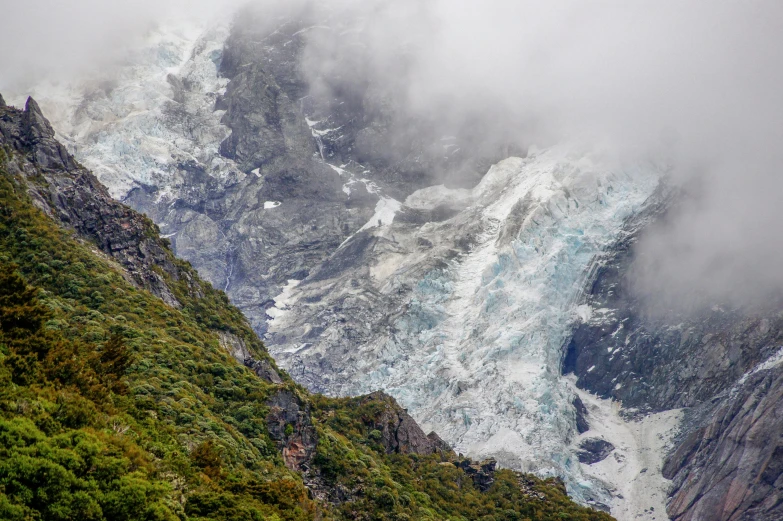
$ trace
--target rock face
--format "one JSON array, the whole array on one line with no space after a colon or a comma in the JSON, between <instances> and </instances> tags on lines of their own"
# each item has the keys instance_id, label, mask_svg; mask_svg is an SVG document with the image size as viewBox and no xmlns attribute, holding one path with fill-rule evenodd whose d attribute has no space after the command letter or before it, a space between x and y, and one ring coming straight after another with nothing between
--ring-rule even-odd
<instances>
[{"instance_id":1,"label":"rock face","mask_svg":"<svg viewBox=\"0 0 783 521\"><path fill-rule=\"evenodd\" d=\"M281 390L270 398L267 403L270 410L266 418L267 427L270 436L277 444L287 467L293 470L300 471L307 470L315 452L318 440L317 434L310 418L309 406L299 397L289 390Z\"/></svg>"},{"instance_id":2,"label":"rock face","mask_svg":"<svg viewBox=\"0 0 783 521\"><path fill-rule=\"evenodd\" d=\"M23 111L8 107L0 108L0 145L8 146L15 152L10 161L11 172L33 181L28 184L32 196L38 206L83 238L92 242L104 253L110 256L122 266L135 284L149 290L170 305L176 307L180 306L159 270L174 280L186 279L194 293L200 292L186 272L179 269L165 243L158 237L153 223L126 206L115 201L92 174L76 162L59 142L54 139L54 131L33 99L29 98ZM46 183L34 183L39 175Z\"/></svg>"},{"instance_id":3,"label":"rock face","mask_svg":"<svg viewBox=\"0 0 783 521\"><path fill-rule=\"evenodd\" d=\"M253 371L259 377L273 384L281 384L283 381L280 375L272 366L268 360L256 360L251 357L244 359L243 363Z\"/></svg>"},{"instance_id":4,"label":"rock face","mask_svg":"<svg viewBox=\"0 0 783 521\"><path fill-rule=\"evenodd\" d=\"M613 444L605 440L597 438L589 438L581 441L579 445L580 450L577 453L578 458L581 463L592 464L599 462L605 459L615 448Z\"/></svg>"},{"instance_id":5,"label":"rock face","mask_svg":"<svg viewBox=\"0 0 783 521\"><path fill-rule=\"evenodd\" d=\"M418 454L450 453L451 449L436 433L432 432L427 436L415 421L405 410L400 407L392 397L379 391L363 397L362 404L370 403L378 405L380 409L376 416L367 419L370 428L381 432L380 441L387 453Z\"/></svg>"},{"instance_id":6,"label":"rock face","mask_svg":"<svg viewBox=\"0 0 783 521\"><path fill-rule=\"evenodd\" d=\"M587 409L579 396L575 396L572 402L575 410L576 416L576 427L579 434L586 432L590 429L589 423L587 419L587 415L588 413Z\"/></svg>"},{"instance_id":7,"label":"rock face","mask_svg":"<svg viewBox=\"0 0 783 521\"><path fill-rule=\"evenodd\" d=\"M672 499L667 511L673 520L694 521L702 519L771 521L783 517L783 387L783 367L777 365L753 373L742 382L707 405L702 419L691 428L664 467L664 475L673 479Z\"/></svg>"},{"instance_id":8,"label":"rock face","mask_svg":"<svg viewBox=\"0 0 783 521\"><path fill-rule=\"evenodd\" d=\"M453 462L455 466L462 469L471 478L475 485L480 491L485 492L491 487L495 480L494 475L497 463L494 459L489 459L479 462L474 462L469 459L462 459Z\"/></svg>"},{"instance_id":9,"label":"rock face","mask_svg":"<svg viewBox=\"0 0 783 521\"><path fill-rule=\"evenodd\" d=\"M627 224L627 234L596 267L593 278L589 280L585 318L575 329L566 350L563 371L576 373L578 386L604 397L622 401L624 406L644 413L686 407L686 417L672 454L667 458L663 471L665 477L674 479L667 513L674 520L754 520L783 518L783 480L779 479L783 453L779 449L783 427L780 405L781 346L783 342L783 316L780 312L780 303L769 302L757 310L737 309L717 305L700 315L672 316L645 313L644 305L629 288L627 276L634 268L634 245L648 224L664 214L671 199L663 196L659 203Z\"/></svg>"}]
</instances>

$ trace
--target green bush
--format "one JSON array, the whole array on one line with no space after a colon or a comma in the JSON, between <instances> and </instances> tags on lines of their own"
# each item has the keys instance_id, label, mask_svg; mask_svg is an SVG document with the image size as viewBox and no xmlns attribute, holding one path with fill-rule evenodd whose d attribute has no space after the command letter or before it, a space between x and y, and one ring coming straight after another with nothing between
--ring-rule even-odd
<instances>
[{"instance_id":1,"label":"green bush","mask_svg":"<svg viewBox=\"0 0 783 521\"><path fill-rule=\"evenodd\" d=\"M307 393L282 373L285 388L308 401L319 440L307 479L333 488L349 500L333 504L312 498L300 474L287 468L266 427L267 400L278 388L259 379L220 347L217 330L229 331L243 339L257 358L269 358L239 311L228 304L227 297L199 279L188 264L171 257L167 260L184 274L176 278L158 270L182 306L174 310L154 296L129 284L118 267L59 227L29 201L23 179L14 178L6 169L7 153L0 152L0 519L101 521L248 520L268 521L335 520L389 520L560 519L560 512L575 520L609 520L607 515L573 505L557 483L534 480L545 501L527 498L520 490L517 473L498 471L495 486L481 494L462 471L434 456L387 455L380 447L382 435L373 422L385 405L353 399L333 399ZM156 237L154 225L145 220L150 237ZM289 424L283 430L290 439L296 428Z\"/></svg>"}]
</instances>

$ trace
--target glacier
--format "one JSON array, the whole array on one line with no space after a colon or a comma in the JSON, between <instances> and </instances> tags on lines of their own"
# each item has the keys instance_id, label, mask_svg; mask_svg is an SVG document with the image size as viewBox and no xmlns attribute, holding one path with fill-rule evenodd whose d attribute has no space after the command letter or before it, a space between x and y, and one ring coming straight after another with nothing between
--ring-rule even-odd
<instances>
[{"instance_id":1,"label":"glacier","mask_svg":"<svg viewBox=\"0 0 783 521\"><path fill-rule=\"evenodd\" d=\"M434 429L457 450L476 458L493 457L506 467L565 477L571 495L584 502L620 507L617 483L583 469L574 454L573 442L576 438L573 386L560 374L563 350L575 323L593 313L580 302L592 266L622 236L625 222L642 211L666 174L666 166L653 162L624 164L607 151L583 145L561 145L541 150L532 148L526 158L509 158L493 166L474 190L431 187L412 193L395 212L436 210L445 204L460 210L447 220L412 226L389 212L392 222L374 217L363 229L378 241L362 262L370 268L326 281L304 281L286 294L285 311L270 321L268 347L282 365L313 388L335 395L353 395L382 388L398 399L423 426ZM391 320L382 328L349 310L330 321L328 308L345 308L347 298L378 309ZM346 340L346 330L364 327L365 334L357 341ZM373 297L351 282L360 279L381 297ZM350 238L340 248L348 251L356 238ZM339 250L330 262L341 263Z\"/></svg>"},{"instance_id":2,"label":"glacier","mask_svg":"<svg viewBox=\"0 0 783 521\"><path fill-rule=\"evenodd\" d=\"M232 161L220 156L217 146L231 131L219 122L224 112L214 110L217 96L224 93L229 79L218 77L218 65L230 27L229 18L218 16L210 21L191 19L159 24L135 47L131 48L121 63L104 71L94 71L87 76L67 81L44 81L32 87L29 93L10 94L9 101L21 107L27 94L36 98L55 129L58 138L80 162L92 171L116 199L123 201L135 187L158 188L158 200L174 201L183 182L179 165L191 162L205 165L207 173L222 182L235 182L245 177ZM188 84L187 90L177 86Z\"/></svg>"},{"instance_id":3,"label":"glacier","mask_svg":"<svg viewBox=\"0 0 783 521\"><path fill-rule=\"evenodd\" d=\"M543 149L531 148L525 158L508 158L493 166L474 189L451 189L440 185L421 189L401 200L385 195L381 181L361 178L335 165L323 164L348 180L341 188L347 195L360 180L370 193L380 195L373 216L344 241L318 271L303 280L291 278L267 311L269 331L265 339L271 353L296 378L313 389L335 395L351 395L383 389L393 395L425 429L434 429L456 449L474 458L495 457L502 466L565 478L570 495L581 502L610 506L619 519L630 519L654 503L660 513L663 494L659 469L649 473L652 485L629 488L619 481L641 468L639 462L662 457L666 443L642 445L635 436L641 429L669 436L677 420L672 414L637 425L620 419L609 404L582 396L606 428L594 431L615 444L626 459L621 473L609 462L590 469L576 459L575 387L560 371L564 346L576 322L598 319L601 313L582 304L582 295L590 273L605 251L621 238L625 222L642 211L666 174L666 166L652 161L626 164L603 146L566 143ZM176 201L183 187L181 164L198 163L218 184L233 185L249 176L218 152L219 143L230 134L214 104L229 82L217 74L221 50L230 31L228 23L159 27L106 87L106 77L89 78L76 85L39 85L33 92L72 152L122 201L137 187L154 187L160 202ZM265 200L264 210L282 212L285 201ZM416 220L410 215L437 215L445 208L445 218ZM303 113L302 120L317 142L319 133ZM324 275L332 263L341 269L338 275ZM217 228L214 247L223 246ZM228 289L230 273L220 282ZM188 82L189 89L180 89L177 82ZM371 239L371 248L359 247Z\"/></svg>"}]
</instances>

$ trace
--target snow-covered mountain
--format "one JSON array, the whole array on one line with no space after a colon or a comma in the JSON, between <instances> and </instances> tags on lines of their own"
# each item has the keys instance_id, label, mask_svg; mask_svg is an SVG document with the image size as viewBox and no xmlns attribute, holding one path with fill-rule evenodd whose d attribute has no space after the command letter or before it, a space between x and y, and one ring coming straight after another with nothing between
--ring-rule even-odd
<instances>
[{"instance_id":1,"label":"snow-covered mountain","mask_svg":"<svg viewBox=\"0 0 783 521\"><path fill-rule=\"evenodd\" d=\"M577 142L512 154L503 142L492 155L474 153L465 135L420 136L403 144L392 140L395 112L382 103L384 86L326 96L313 92L298 66L311 31L334 31L341 38L355 38L344 20L276 19L271 26L261 13L245 12L240 22L162 27L117 71L70 86L42 85L34 92L61 138L118 198L153 217L176 251L243 310L277 359L301 384L333 396L384 389L406 406L417 421L437 431L458 450L475 458L494 457L504 466L565 478L569 492L578 500L608 509L619 519L661 519L666 508L673 519L779 519L783 506L771 500L783 491L775 431L783 421L769 398L778 392L782 367L776 355L783 333L776 308L747 318L738 310L692 319L645 317L622 282L633 265L633 244L646 227L664 214L675 197L666 186L667 163L661 160L622 162L607 148ZM461 185L444 186L439 172L460 171Z\"/></svg>"},{"instance_id":2,"label":"snow-covered mountain","mask_svg":"<svg viewBox=\"0 0 783 521\"><path fill-rule=\"evenodd\" d=\"M287 292L274 312L267 337L269 348L278 361L309 387L327 393L350 395L384 387L426 425L438 429L456 450L481 457L496 457L506 466L567 477L570 492L583 501L620 504L608 491L620 484L599 483L583 471L575 453L576 424L573 388L560 373L562 354L575 322L589 319L590 312L578 304L591 267L624 232L624 223L643 209L655 193L664 172L654 164L620 165L606 155L572 146L562 146L531 151L526 158L509 158L493 166L473 190L450 190L440 185L418 190L396 206L383 199L366 227L347 239L319 269ZM379 217L393 207L388 218Z\"/></svg>"}]
</instances>

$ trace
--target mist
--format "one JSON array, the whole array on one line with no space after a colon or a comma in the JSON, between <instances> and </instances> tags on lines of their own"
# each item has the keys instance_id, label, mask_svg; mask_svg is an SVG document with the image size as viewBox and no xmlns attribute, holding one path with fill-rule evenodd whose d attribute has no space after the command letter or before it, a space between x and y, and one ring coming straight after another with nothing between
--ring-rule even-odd
<instances>
[{"instance_id":1,"label":"mist","mask_svg":"<svg viewBox=\"0 0 783 521\"><path fill-rule=\"evenodd\" d=\"M327 97L332 90L374 89L374 96L363 99L368 111L374 102L394 115L397 137L389 142L392 154L396 143L414 140L411 133L425 122L430 136L468 134L478 150L512 144L519 150L569 141L607 146L622 161L662 160L671 165L670 183L682 187L683 196L663 220L642 236L633 286L660 306L696 308L722 303L745 305L783 292L783 232L778 214L783 198L783 4L776 1L739 2L696 0L562 2L514 0L328 0L253 1L254 8L270 13L270 20L281 15L303 17L324 28L307 33L301 68L313 91ZM4 19L13 20L0 36L0 86L76 73L88 66L116 62L132 42L161 20L234 9L234 4L206 0L120 3L85 0L70 3L3 0Z\"/></svg>"},{"instance_id":2,"label":"mist","mask_svg":"<svg viewBox=\"0 0 783 521\"><path fill-rule=\"evenodd\" d=\"M0 0L0 11L3 22L3 29L0 34L0 90L15 91L29 90L42 81L54 83L73 81L98 71L106 75L106 68L112 69L125 59L129 50L137 45L158 25L188 20L197 23L239 4L231 0L76 0L69 2L54 0Z\"/></svg>"},{"instance_id":3,"label":"mist","mask_svg":"<svg viewBox=\"0 0 783 521\"><path fill-rule=\"evenodd\" d=\"M655 2L563 2L434 0L430 2L333 2L332 19L345 20L351 17L361 30L349 38L335 30L313 33L303 66L315 88L330 88L318 82L327 77L380 85L405 117L439 121L441 135L459 133L466 126L479 126L487 143L511 141L522 147L572 141L608 145L621 160L638 161L653 157L671 164L670 183L680 187L683 195L664 220L649 229L640 242L632 286L656 306L683 311L721 304L750 305L783 292L783 220L779 216L783 193L783 5L778 2L659 1Z\"/></svg>"}]
</instances>

